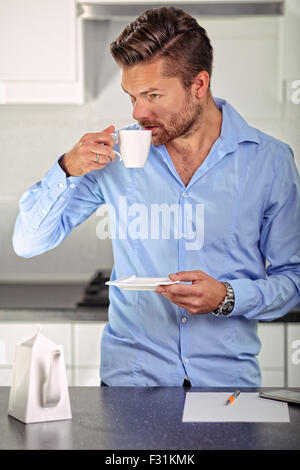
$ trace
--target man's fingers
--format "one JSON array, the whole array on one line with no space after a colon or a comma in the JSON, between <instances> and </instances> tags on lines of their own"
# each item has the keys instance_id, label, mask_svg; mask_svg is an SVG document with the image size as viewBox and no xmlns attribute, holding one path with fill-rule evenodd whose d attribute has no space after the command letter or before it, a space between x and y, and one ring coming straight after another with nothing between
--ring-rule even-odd
<instances>
[{"instance_id":1,"label":"man's fingers","mask_svg":"<svg viewBox=\"0 0 300 470\"><path fill-rule=\"evenodd\" d=\"M113 137L108 133L97 133L92 136L91 141L96 143L110 145L108 146L113 147L116 143Z\"/></svg>"},{"instance_id":2,"label":"man's fingers","mask_svg":"<svg viewBox=\"0 0 300 470\"><path fill-rule=\"evenodd\" d=\"M92 161L89 165L88 169L89 173L90 171L102 169L106 167L107 163L102 163L98 162L100 163L94 162L93 164Z\"/></svg>"},{"instance_id":3,"label":"man's fingers","mask_svg":"<svg viewBox=\"0 0 300 470\"><path fill-rule=\"evenodd\" d=\"M164 294L163 294L165 298L167 298L170 302L174 303L180 307L186 309L187 305L178 301L178 299L175 303L174 300L174 299L172 295Z\"/></svg>"},{"instance_id":4,"label":"man's fingers","mask_svg":"<svg viewBox=\"0 0 300 470\"><path fill-rule=\"evenodd\" d=\"M104 157L108 157L108 161L112 161L116 159L116 154L110 146L93 143L89 143L91 144L88 144L86 149L90 158L91 156L93 160L96 160L97 153L100 157L101 160L103 156Z\"/></svg>"},{"instance_id":5,"label":"man's fingers","mask_svg":"<svg viewBox=\"0 0 300 470\"><path fill-rule=\"evenodd\" d=\"M87 160L87 163L90 169L90 165L96 165L96 168L99 168L99 165L103 166L103 167L112 162L111 158L108 156L99 154L99 158L97 161L97 157L95 153L91 153Z\"/></svg>"},{"instance_id":6,"label":"man's fingers","mask_svg":"<svg viewBox=\"0 0 300 470\"><path fill-rule=\"evenodd\" d=\"M209 278L210 276L204 272L199 270L195 270L193 271L183 271L172 274L169 275L170 279L172 280L190 282L199 280L203 280Z\"/></svg>"},{"instance_id":7,"label":"man's fingers","mask_svg":"<svg viewBox=\"0 0 300 470\"><path fill-rule=\"evenodd\" d=\"M184 297L190 297L195 295L195 285L174 284L172 285L161 285L157 287L156 292L159 293L165 293L169 295ZM199 286L197 286L197 291L198 295L202 295L199 291Z\"/></svg>"},{"instance_id":8,"label":"man's fingers","mask_svg":"<svg viewBox=\"0 0 300 470\"><path fill-rule=\"evenodd\" d=\"M199 303L199 299L197 298L191 298L187 301L181 302L182 298L181 297L179 298L171 294L165 293L161 294L171 302L186 310L187 311L192 314L196 313L199 309L198 305Z\"/></svg>"},{"instance_id":9,"label":"man's fingers","mask_svg":"<svg viewBox=\"0 0 300 470\"><path fill-rule=\"evenodd\" d=\"M113 126L108 126L104 131L93 133L88 133L84 135L81 139L82 142L88 142L99 143L99 144L103 143L108 145L112 148L115 144L115 140L111 134L115 132L115 127Z\"/></svg>"},{"instance_id":10,"label":"man's fingers","mask_svg":"<svg viewBox=\"0 0 300 470\"><path fill-rule=\"evenodd\" d=\"M83 164L87 166L88 171L104 168L107 164L116 159L116 152L111 148L115 145L115 141L111 134L115 131L115 127L112 124L102 131L95 133L88 133L84 135L81 139L79 143L79 151L82 158L83 156Z\"/></svg>"}]
</instances>

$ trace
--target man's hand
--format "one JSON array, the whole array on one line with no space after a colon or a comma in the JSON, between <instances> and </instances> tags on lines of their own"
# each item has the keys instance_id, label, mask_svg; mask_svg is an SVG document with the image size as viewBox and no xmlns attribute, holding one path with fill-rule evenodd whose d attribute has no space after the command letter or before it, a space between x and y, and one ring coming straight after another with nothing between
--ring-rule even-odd
<instances>
[{"instance_id":1,"label":"man's hand","mask_svg":"<svg viewBox=\"0 0 300 470\"><path fill-rule=\"evenodd\" d=\"M184 271L169 275L169 278L174 281L182 281L187 282L192 281L192 285L180 284L176 284L157 287L156 292L161 294L172 302L188 311L191 314L201 314L208 313L216 309L220 303L225 298L227 291L223 283L216 280L202 271L197 270L193 271Z\"/></svg>"},{"instance_id":2,"label":"man's hand","mask_svg":"<svg viewBox=\"0 0 300 470\"><path fill-rule=\"evenodd\" d=\"M86 174L93 170L104 168L108 163L116 159L116 155L112 148L116 144L113 138L110 134L115 131L115 126L110 126L101 132L85 134L75 146L60 159L59 164L68 176L78 176ZM99 155L99 159L97 163L97 153Z\"/></svg>"}]
</instances>

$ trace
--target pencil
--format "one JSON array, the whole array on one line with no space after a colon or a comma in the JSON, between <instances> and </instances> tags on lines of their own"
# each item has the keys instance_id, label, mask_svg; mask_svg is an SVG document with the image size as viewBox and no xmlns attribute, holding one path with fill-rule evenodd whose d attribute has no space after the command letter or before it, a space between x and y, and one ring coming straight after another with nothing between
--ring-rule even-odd
<instances>
[{"instance_id":1,"label":"pencil","mask_svg":"<svg viewBox=\"0 0 300 470\"><path fill-rule=\"evenodd\" d=\"M234 399L237 399L240 394L240 390L236 390L227 400L225 404L225 406L227 406L231 404L236 400Z\"/></svg>"}]
</instances>

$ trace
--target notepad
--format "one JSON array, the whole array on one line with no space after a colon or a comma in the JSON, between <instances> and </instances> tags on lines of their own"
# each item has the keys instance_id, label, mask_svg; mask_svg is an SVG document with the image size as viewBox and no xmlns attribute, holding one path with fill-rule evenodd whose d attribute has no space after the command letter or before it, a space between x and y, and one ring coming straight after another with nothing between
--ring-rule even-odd
<instances>
[{"instance_id":1,"label":"notepad","mask_svg":"<svg viewBox=\"0 0 300 470\"><path fill-rule=\"evenodd\" d=\"M185 422L290 422L289 412L287 403L260 398L258 393L241 393L238 399L231 405L225 407L225 403L231 392L213 392L209 393L205 392L188 392L186 395L182 421Z\"/></svg>"}]
</instances>

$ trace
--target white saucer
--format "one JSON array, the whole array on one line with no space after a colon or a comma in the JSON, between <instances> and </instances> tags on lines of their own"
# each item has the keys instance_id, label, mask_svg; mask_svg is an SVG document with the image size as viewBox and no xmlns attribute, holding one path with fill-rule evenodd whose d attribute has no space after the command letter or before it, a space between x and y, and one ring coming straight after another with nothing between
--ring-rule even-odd
<instances>
[{"instance_id":1,"label":"white saucer","mask_svg":"<svg viewBox=\"0 0 300 470\"><path fill-rule=\"evenodd\" d=\"M115 281L108 281L104 284L108 285L112 285L125 290L142 290L155 291L158 285L167 285L176 284L180 281L173 281L168 278L152 277L143 277L129 276L125 276Z\"/></svg>"}]
</instances>

